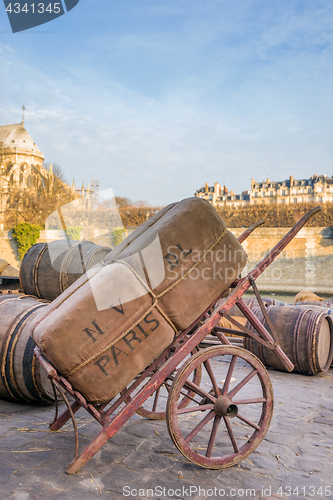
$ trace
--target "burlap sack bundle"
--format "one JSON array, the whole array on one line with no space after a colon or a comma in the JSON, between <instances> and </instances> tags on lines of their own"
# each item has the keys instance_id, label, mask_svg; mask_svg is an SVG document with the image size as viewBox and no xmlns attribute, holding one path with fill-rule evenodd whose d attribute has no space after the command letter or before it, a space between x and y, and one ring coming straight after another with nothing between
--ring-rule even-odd
<instances>
[{"instance_id":1,"label":"burlap sack bundle","mask_svg":"<svg viewBox=\"0 0 333 500\"><path fill-rule=\"evenodd\" d=\"M176 332L186 328L234 281L246 264L246 255L238 241L226 228L222 219L210 204L198 198L189 198L167 209L162 217L156 217L154 223L139 231L121 251L117 248L106 257L102 264L96 266L67 290L49 306L48 313L40 316L32 334L35 341L53 364L90 402L98 403L110 400L130 382L170 344Z\"/></svg>"}]
</instances>

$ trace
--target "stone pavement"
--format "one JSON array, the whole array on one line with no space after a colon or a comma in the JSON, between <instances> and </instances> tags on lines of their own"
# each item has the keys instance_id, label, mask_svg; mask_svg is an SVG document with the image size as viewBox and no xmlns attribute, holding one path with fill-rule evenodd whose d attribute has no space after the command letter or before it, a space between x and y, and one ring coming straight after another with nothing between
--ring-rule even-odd
<instances>
[{"instance_id":1,"label":"stone pavement","mask_svg":"<svg viewBox=\"0 0 333 500\"><path fill-rule=\"evenodd\" d=\"M333 498L333 368L326 373L315 376L282 373L269 369L275 396L275 408L272 423L264 440L253 454L237 466L223 470L209 470L200 468L187 461L177 450L169 437L165 421L150 421L135 415L127 423L78 474L71 476L65 473L66 465L71 461L74 447L73 431L70 424L57 433L48 432L48 424L53 418L53 407L42 407L0 402L0 500L78 500L142 498L163 499L249 498L262 499L318 499ZM81 449L95 436L99 429L99 425L83 413L78 412Z\"/></svg>"}]
</instances>

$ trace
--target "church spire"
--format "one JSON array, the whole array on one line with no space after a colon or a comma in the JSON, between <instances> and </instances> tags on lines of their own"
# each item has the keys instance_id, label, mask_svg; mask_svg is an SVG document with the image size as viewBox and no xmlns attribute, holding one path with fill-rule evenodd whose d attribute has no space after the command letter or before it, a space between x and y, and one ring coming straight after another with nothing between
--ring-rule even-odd
<instances>
[{"instance_id":1,"label":"church spire","mask_svg":"<svg viewBox=\"0 0 333 500\"><path fill-rule=\"evenodd\" d=\"M23 112L22 121L22 126L24 126L24 113L26 109L24 105L22 107Z\"/></svg>"}]
</instances>

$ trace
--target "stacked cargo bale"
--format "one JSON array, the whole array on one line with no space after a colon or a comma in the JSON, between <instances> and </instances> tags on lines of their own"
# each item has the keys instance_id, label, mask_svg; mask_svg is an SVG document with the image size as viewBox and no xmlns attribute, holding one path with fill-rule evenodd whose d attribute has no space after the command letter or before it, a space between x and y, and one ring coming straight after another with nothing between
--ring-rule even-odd
<instances>
[{"instance_id":1,"label":"stacked cargo bale","mask_svg":"<svg viewBox=\"0 0 333 500\"><path fill-rule=\"evenodd\" d=\"M246 264L246 254L237 240L227 229L222 219L209 203L199 198L191 198L165 208L162 215L157 214L153 221L148 221L106 257L102 263L98 264L67 289L62 295L53 301L47 312L39 314L32 327L32 335L36 343L51 362L88 401L96 404L108 401L115 396L164 350L172 341L176 333L188 327L238 276Z\"/></svg>"}]
</instances>

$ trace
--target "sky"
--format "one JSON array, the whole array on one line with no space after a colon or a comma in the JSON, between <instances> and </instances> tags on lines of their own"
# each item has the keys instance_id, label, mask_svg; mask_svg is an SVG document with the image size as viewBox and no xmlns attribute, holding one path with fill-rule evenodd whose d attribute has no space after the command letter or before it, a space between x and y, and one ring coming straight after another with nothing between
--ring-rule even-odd
<instances>
[{"instance_id":1,"label":"sky","mask_svg":"<svg viewBox=\"0 0 333 500\"><path fill-rule=\"evenodd\" d=\"M4 7L0 1L0 125L22 121L22 104L26 106L25 127L49 162L56 162L62 166L67 180L79 186L89 184L91 179L99 179L101 189L112 188L115 194L159 206L191 196L207 182L212 186L216 181L237 193L250 188L251 178L261 181L267 178L277 181L286 179L291 175L298 179L317 174L333 175L333 2L321 0L80 0L77 6L63 16L39 27L13 34Z\"/></svg>"}]
</instances>

